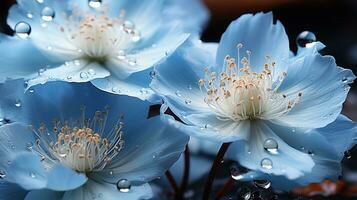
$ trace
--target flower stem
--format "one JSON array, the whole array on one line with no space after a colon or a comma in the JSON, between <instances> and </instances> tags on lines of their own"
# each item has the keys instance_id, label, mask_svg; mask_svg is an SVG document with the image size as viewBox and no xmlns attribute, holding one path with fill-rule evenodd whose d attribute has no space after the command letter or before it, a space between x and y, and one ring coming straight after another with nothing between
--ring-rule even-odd
<instances>
[{"instance_id":1,"label":"flower stem","mask_svg":"<svg viewBox=\"0 0 357 200\"><path fill-rule=\"evenodd\" d=\"M223 158L231 143L223 143L220 148L213 163L207 179L203 192L203 195L202 200L208 200L210 195L213 182L220 164L223 159Z\"/></svg>"},{"instance_id":2,"label":"flower stem","mask_svg":"<svg viewBox=\"0 0 357 200\"><path fill-rule=\"evenodd\" d=\"M215 200L217 200L221 199L222 196L235 184L235 180L234 179L230 177L225 183L221 189L217 192L215 196Z\"/></svg>"},{"instance_id":3,"label":"flower stem","mask_svg":"<svg viewBox=\"0 0 357 200\"><path fill-rule=\"evenodd\" d=\"M168 169L165 173L166 176L175 194L178 194L179 190L179 189L173 176L169 170Z\"/></svg>"},{"instance_id":4,"label":"flower stem","mask_svg":"<svg viewBox=\"0 0 357 200\"><path fill-rule=\"evenodd\" d=\"M186 148L184 152L184 172L181 184L180 190L180 194L179 194L182 199L183 199L183 195L188 185L189 180L190 164L190 154L188 145L186 145Z\"/></svg>"}]
</instances>

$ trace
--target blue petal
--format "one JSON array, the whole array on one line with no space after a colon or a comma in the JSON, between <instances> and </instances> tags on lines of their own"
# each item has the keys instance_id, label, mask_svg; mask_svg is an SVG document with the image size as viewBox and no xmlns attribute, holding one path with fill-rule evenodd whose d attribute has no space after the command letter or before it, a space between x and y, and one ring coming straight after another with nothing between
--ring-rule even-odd
<instances>
[{"instance_id":1,"label":"blue petal","mask_svg":"<svg viewBox=\"0 0 357 200\"><path fill-rule=\"evenodd\" d=\"M299 127L318 128L323 127L332 122L337 118L340 113L342 108L342 104L345 100L350 87L347 84L352 83L355 77L351 70L344 69L337 66L333 57L329 56L322 56L316 51L308 55L299 57L293 60L288 69L287 75L278 91L284 93L289 97L297 96L297 94L301 92L302 96L300 100L287 115L282 116L276 119L275 123L285 124L294 127Z\"/></svg>"},{"instance_id":2,"label":"blue petal","mask_svg":"<svg viewBox=\"0 0 357 200\"><path fill-rule=\"evenodd\" d=\"M39 157L31 153L23 153L17 155L6 170L7 172L6 181L18 184L23 188L27 190L40 189L45 188L47 180L46 177L46 172L43 167Z\"/></svg>"},{"instance_id":3,"label":"blue petal","mask_svg":"<svg viewBox=\"0 0 357 200\"><path fill-rule=\"evenodd\" d=\"M5 200L10 200L8 199L17 200L23 200L26 195L28 192L19 186L15 184L3 181L0 181L0 199Z\"/></svg>"},{"instance_id":4,"label":"blue petal","mask_svg":"<svg viewBox=\"0 0 357 200\"><path fill-rule=\"evenodd\" d=\"M82 187L75 190L67 191L64 195L62 199L65 200L84 200L96 198L108 200L114 200L123 199L134 200L145 199L149 199L153 196L151 188L149 184L145 184L136 186L136 185L131 187L129 192L119 192L115 184L110 184L102 182L89 181L87 184Z\"/></svg>"},{"instance_id":5,"label":"blue petal","mask_svg":"<svg viewBox=\"0 0 357 200\"><path fill-rule=\"evenodd\" d=\"M131 181L136 181L140 182L145 181L149 181L160 176L176 162L188 141L189 138L185 134L175 127L171 126L158 116L144 121L135 121L131 124L127 124L126 129L124 128L124 134L125 146L120 152L103 171L93 174L92 178L96 180L103 180L106 182L115 183L121 179L127 179Z\"/></svg>"},{"instance_id":6,"label":"blue petal","mask_svg":"<svg viewBox=\"0 0 357 200\"><path fill-rule=\"evenodd\" d=\"M250 62L253 71L261 72L266 61L265 56L270 56L272 60L276 62L276 70L277 70L282 71L286 68L286 64L288 60L290 51L289 50L289 41L283 26L278 20L276 24L273 24L273 17L272 13L259 13L255 15L247 14L242 16L237 20L231 23L226 32L222 36L218 50L216 61L216 65L221 68L227 54L236 59L237 54L237 46L239 43L243 44L243 48L241 48L239 61L245 56L245 51L250 50L251 51ZM276 74L280 74L278 71Z\"/></svg>"},{"instance_id":7,"label":"blue petal","mask_svg":"<svg viewBox=\"0 0 357 200\"><path fill-rule=\"evenodd\" d=\"M310 172L314 165L313 159L306 153L299 150L294 146L293 148L290 143L280 138L280 135L291 130L284 127L279 127L279 129L273 129L270 125L260 121L252 122L249 141L236 142L232 144L229 150L230 157L237 161L242 165L250 169L260 171L268 174L285 176L289 179L295 179L304 175L305 173ZM276 141L278 145L278 149L277 152L269 152L264 149L264 144L267 139L272 139ZM267 164L264 168L262 164L265 160Z\"/></svg>"},{"instance_id":8,"label":"blue petal","mask_svg":"<svg viewBox=\"0 0 357 200\"><path fill-rule=\"evenodd\" d=\"M57 191L63 191L72 190L77 188L86 183L87 179L87 177L83 174L78 173L72 170L61 165L55 165L54 168L53 166L47 176L47 184L46 188Z\"/></svg>"},{"instance_id":9,"label":"blue petal","mask_svg":"<svg viewBox=\"0 0 357 200\"><path fill-rule=\"evenodd\" d=\"M35 139L36 139L32 131L27 126L17 123L13 123L15 124L7 124L3 126L0 127L0 141L4 141L0 143L0 155L1 159L0 166L2 169L10 167L8 165L12 160L16 158L17 155L22 153L28 151L27 147L30 145L31 146L35 144Z\"/></svg>"},{"instance_id":10,"label":"blue petal","mask_svg":"<svg viewBox=\"0 0 357 200\"><path fill-rule=\"evenodd\" d=\"M50 190L32 190L27 194L25 198L22 199L27 200L43 200L47 199L56 200L61 200L63 195L63 192L58 192Z\"/></svg>"}]
</instances>

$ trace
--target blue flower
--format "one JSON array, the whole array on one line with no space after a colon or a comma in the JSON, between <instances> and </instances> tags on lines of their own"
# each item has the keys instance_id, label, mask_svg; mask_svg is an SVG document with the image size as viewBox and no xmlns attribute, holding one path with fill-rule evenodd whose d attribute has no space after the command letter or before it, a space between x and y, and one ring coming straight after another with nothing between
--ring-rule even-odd
<instances>
[{"instance_id":1,"label":"blue flower","mask_svg":"<svg viewBox=\"0 0 357 200\"><path fill-rule=\"evenodd\" d=\"M198 34L208 16L207 12L199 0L195 0L195 12L183 12L189 17L198 19L191 23L184 24L182 13L176 10L182 9L182 2L175 0L168 1L164 0L125 0L121 1L113 0L67 0L63 1L49 0L18 0L17 5L11 6L7 22L15 32L15 36L0 35L0 52L1 56L0 83L8 79L16 79L23 78L28 81L28 87L52 81L81 82L90 82L100 89L111 93L132 96L147 100L153 96L153 92L148 87L151 78L150 74L153 66L161 62L186 40L190 33Z\"/></svg>"},{"instance_id":2,"label":"blue flower","mask_svg":"<svg viewBox=\"0 0 357 200\"><path fill-rule=\"evenodd\" d=\"M318 51L324 46L317 42L308 45L306 49L301 49L296 56L291 56L289 48L289 41L282 24L278 20L274 25L272 13L255 15L249 14L244 15L232 23L223 35L219 45L194 42L187 44L164 63L157 68L157 77L151 82L151 88L162 96L166 105L186 124L182 127L190 135L218 142L232 142L229 155L233 159L239 161L241 165L264 174L284 177L289 180L294 179L299 180L303 183L318 181L325 177L333 177L340 172L338 163L343 158L341 153L355 143L356 131L356 125L348 119L340 114L343 103L349 90L349 84L356 78L351 71L337 66L333 57L320 55Z\"/></svg>"},{"instance_id":3,"label":"blue flower","mask_svg":"<svg viewBox=\"0 0 357 200\"><path fill-rule=\"evenodd\" d=\"M113 199L146 199L152 197L152 191L148 182L160 176L176 162L188 141L188 137L176 127L170 125L173 118L169 116L158 116L147 119L149 103L135 98L106 93L99 90L88 83L74 84L59 82L53 82L43 85L35 86L33 91L23 94L23 85L19 85L20 81L3 84L0 89L3 93L5 88L10 90L5 101L1 101L2 109L11 122L0 127L0 152L1 160L0 165L1 175L5 182L0 182L0 189L11 191L21 191L19 185L28 193L18 192L19 196L26 195L26 199L90 199L95 198L108 200ZM10 193L0 191L0 197L6 199L13 199Z\"/></svg>"}]
</instances>

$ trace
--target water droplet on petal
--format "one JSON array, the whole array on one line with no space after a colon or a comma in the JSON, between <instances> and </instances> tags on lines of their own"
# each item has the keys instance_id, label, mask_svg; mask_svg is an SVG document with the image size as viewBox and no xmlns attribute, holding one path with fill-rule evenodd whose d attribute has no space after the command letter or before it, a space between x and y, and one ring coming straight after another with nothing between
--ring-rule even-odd
<instances>
[{"instance_id":1,"label":"water droplet on petal","mask_svg":"<svg viewBox=\"0 0 357 200\"><path fill-rule=\"evenodd\" d=\"M130 181L126 179L122 179L118 181L117 184L117 189L121 192L126 193L130 191L131 185Z\"/></svg>"},{"instance_id":2,"label":"water droplet on petal","mask_svg":"<svg viewBox=\"0 0 357 200\"><path fill-rule=\"evenodd\" d=\"M344 83L348 83L348 78L346 77L342 77L341 81Z\"/></svg>"},{"instance_id":3,"label":"water droplet on petal","mask_svg":"<svg viewBox=\"0 0 357 200\"><path fill-rule=\"evenodd\" d=\"M88 3L88 5L92 8L96 8L94 9L99 8L100 8L102 4L102 0L89 0Z\"/></svg>"},{"instance_id":4,"label":"water droplet on petal","mask_svg":"<svg viewBox=\"0 0 357 200\"><path fill-rule=\"evenodd\" d=\"M32 88L30 88L29 91L30 93L34 93L34 89Z\"/></svg>"},{"instance_id":5,"label":"water droplet on petal","mask_svg":"<svg viewBox=\"0 0 357 200\"><path fill-rule=\"evenodd\" d=\"M94 69L89 69L88 72L88 74L92 76L95 75L96 75L96 73Z\"/></svg>"},{"instance_id":6,"label":"water droplet on petal","mask_svg":"<svg viewBox=\"0 0 357 200\"><path fill-rule=\"evenodd\" d=\"M344 155L347 159L351 159L352 157L352 155L350 151L346 151L345 150Z\"/></svg>"},{"instance_id":7,"label":"water droplet on petal","mask_svg":"<svg viewBox=\"0 0 357 200\"><path fill-rule=\"evenodd\" d=\"M189 85L187 86L188 90L192 90L192 88L193 90L192 85Z\"/></svg>"},{"instance_id":8,"label":"water droplet on petal","mask_svg":"<svg viewBox=\"0 0 357 200\"><path fill-rule=\"evenodd\" d=\"M130 66L134 66L138 63L137 62L135 59L131 58L128 62L128 63Z\"/></svg>"},{"instance_id":9,"label":"water droplet on petal","mask_svg":"<svg viewBox=\"0 0 357 200\"><path fill-rule=\"evenodd\" d=\"M117 57L119 60L123 60L126 59L126 55L124 51L122 50L121 49L118 53Z\"/></svg>"},{"instance_id":10,"label":"water droplet on petal","mask_svg":"<svg viewBox=\"0 0 357 200\"><path fill-rule=\"evenodd\" d=\"M19 108L23 105L22 104L20 100L16 100L14 105Z\"/></svg>"},{"instance_id":11,"label":"water droplet on petal","mask_svg":"<svg viewBox=\"0 0 357 200\"><path fill-rule=\"evenodd\" d=\"M4 179L6 176L6 172L4 170L0 170L0 179Z\"/></svg>"},{"instance_id":12,"label":"water droplet on petal","mask_svg":"<svg viewBox=\"0 0 357 200\"><path fill-rule=\"evenodd\" d=\"M271 160L267 158L263 158L265 159L262 159L261 164L262 168L267 169L272 169L273 168L273 164Z\"/></svg>"},{"instance_id":13,"label":"water droplet on petal","mask_svg":"<svg viewBox=\"0 0 357 200\"><path fill-rule=\"evenodd\" d=\"M113 92L117 94L121 92L119 88L117 87L113 87L112 89L112 93Z\"/></svg>"},{"instance_id":14,"label":"water droplet on petal","mask_svg":"<svg viewBox=\"0 0 357 200\"><path fill-rule=\"evenodd\" d=\"M298 35L298 36L296 40L296 42L299 47L303 47L304 48L309 44L314 43L312 42L316 42L316 38L315 34L309 31L304 31L302 32Z\"/></svg>"},{"instance_id":15,"label":"water droplet on petal","mask_svg":"<svg viewBox=\"0 0 357 200\"><path fill-rule=\"evenodd\" d=\"M143 88L141 90L140 88L140 93L143 95L145 95L149 93L149 91L147 89Z\"/></svg>"},{"instance_id":16,"label":"water droplet on petal","mask_svg":"<svg viewBox=\"0 0 357 200\"><path fill-rule=\"evenodd\" d=\"M265 189L267 189L271 186L271 182L266 180L254 180L253 182L255 186Z\"/></svg>"},{"instance_id":17,"label":"water droplet on petal","mask_svg":"<svg viewBox=\"0 0 357 200\"><path fill-rule=\"evenodd\" d=\"M53 20L55 16L55 11L50 7L44 7L41 12L42 19L45 21L49 22Z\"/></svg>"},{"instance_id":18,"label":"water droplet on petal","mask_svg":"<svg viewBox=\"0 0 357 200\"><path fill-rule=\"evenodd\" d=\"M182 95L180 91L178 89L175 93L178 97L182 97Z\"/></svg>"},{"instance_id":19,"label":"water droplet on petal","mask_svg":"<svg viewBox=\"0 0 357 200\"><path fill-rule=\"evenodd\" d=\"M123 24L123 30L127 32L127 33L131 33L135 27L135 24L132 22L128 20L126 20Z\"/></svg>"},{"instance_id":20,"label":"water droplet on petal","mask_svg":"<svg viewBox=\"0 0 357 200\"><path fill-rule=\"evenodd\" d=\"M27 17L30 19L34 18L33 17L33 14L31 13L27 13Z\"/></svg>"},{"instance_id":21,"label":"water droplet on petal","mask_svg":"<svg viewBox=\"0 0 357 200\"><path fill-rule=\"evenodd\" d=\"M85 72L81 72L80 74L80 78L84 79L87 78L88 78L88 74Z\"/></svg>"},{"instance_id":22,"label":"water droplet on petal","mask_svg":"<svg viewBox=\"0 0 357 200\"><path fill-rule=\"evenodd\" d=\"M270 153L273 154L277 154L278 152L278 143L276 142L277 141L271 138L268 139L266 139L264 143L264 149Z\"/></svg>"},{"instance_id":23,"label":"water droplet on petal","mask_svg":"<svg viewBox=\"0 0 357 200\"><path fill-rule=\"evenodd\" d=\"M20 22L15 25L15 30L14 30L17 36L23 39L27 39L29 36L31 32L31 27L28 23L24 22Z\"/></svg>"},{"instance_id":24,"label":"water droplet on petal","mask_svg":"<svg viewBox=\"0 0 357 200\"><path fill-rule=\"evenodd\" d=\"M41 4L45 1L43 0L37 0L35 1Z\"/></svg>"},{"instance_id":25,"label":"water droplet on petal","mask_svg":"<svg viewBox=\"0 0 357 200\"><path fill-rule=\"evenodd\" d=\"M34 172L30 172L30 177L32 178L36 178L36 174Z\"/></svg>"},{"instance_id":26,"label":"water droplet on petal","mask_svg":"<svg viewBox=\"0 0 357 200\"><path fill-rule=\"evenodd\" d=\"M151 79L155 79L157 75L157 74L156 70L154 70L150 72L150 75Z\"/></svg>"},{"instance_id":27,"label":"water droplet on petal","mask_svg":"<svg viewBox=\"0 0 357 200\"><path fill-rule=\"evenodd\" d=\"M188 106L189 105L193 102L191 100L187 99L186 98L185 102Z\"/></svg>"},{"instance_id":28,"label":"water droplet on petal","mask_svg":"<svg viewBox=\"0 0 357 200\"><path fill-rule=\"evenodd\" d=\"M131 40L134 42L137 42L141 40L141 35L140 31L136 30L132 30L134 31L131 31L130 36L131 36Z\"/></svg>"},{"instance_id":29,"label":"water droplet on petal","mask_svg":"<svg viewBox=\"0 0 357 200\"><path fill-rule=\"evenodd\" d=\"M26 149L30 150L30 152L33 147L33 143L32 142L28 142L26 145Z\"/></svg>"},{"instance_id":30,"label":"water droplet on petal","mask_svg":"<svg viewBox=\"0 0 357 200\"><path fill-rule=\"evenodd\" d=\"M240 187L237 192L237 199L240 200L249 200L251 196L251 192L249 188L245 187Z\"/></svg>"}]
</instances>

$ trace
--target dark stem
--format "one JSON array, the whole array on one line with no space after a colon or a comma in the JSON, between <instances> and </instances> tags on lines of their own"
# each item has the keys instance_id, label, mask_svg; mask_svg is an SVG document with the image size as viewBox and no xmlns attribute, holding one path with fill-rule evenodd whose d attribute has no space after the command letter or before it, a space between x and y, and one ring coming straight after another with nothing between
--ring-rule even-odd
<instances>
[{"instance_id":1,"label":"dark stem","mask_svg":"<svg viewBox=\"0 0 357 200\"><path fill-rule=\"evenodd\" d=\"M215 196L215 200L217 200L221 199L222 196L235 184L235 181L231 176L225 183L221 189L217 192Z\"/></svg>"},{"instance_id":2,"label":"dark stem","mask_svg":"<svg viewBox=\"0 0 357 200\"><path fill-rule=\"evenodd\" d=\"M169 170L168 169L165 173L166 176L175 194L175 195L179 193L179 189L174 178Z\"/></svg>"},{"instance_id":3,"label":"dark stem","mask_svg":"<svg viewBox=\"0 0 357 200\"><path fill-rule=\"evenodd\" d=\"M182 180L180 189L180 193L179 195L181 199L183 199L183 195L188 185L189 180L190 164L190 154L188 145L186 145L186 148L184 152L184 171Z\"/></svg>"},{"instance_id":4,"label":"dark stem","mask_svg":"<svg viewBox=\"0 0 357 200\"><path fill-rule=\"evenodd\" d=\"M210 195L213 182L216 175L216 173L227 150L231 143L223 143L220 148L217 154L213 163L210 171L203 191L203 195L202 200L208 200Z\"/></svg>"}]
</instances>

